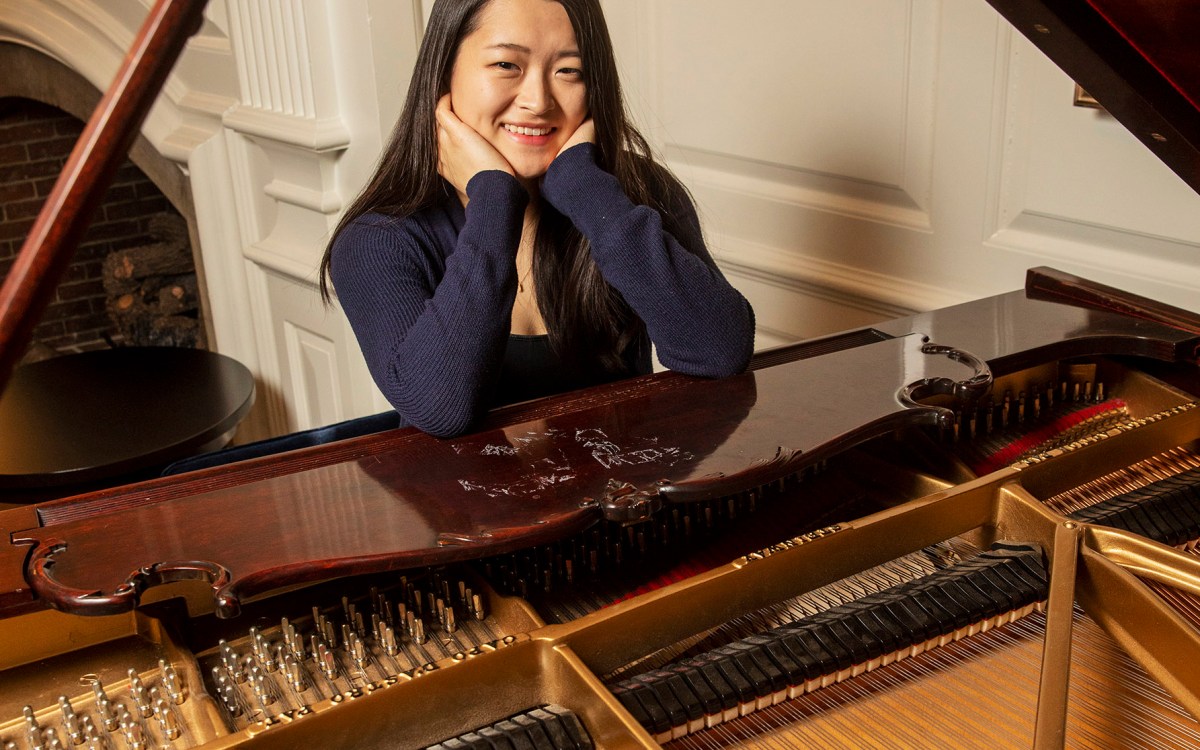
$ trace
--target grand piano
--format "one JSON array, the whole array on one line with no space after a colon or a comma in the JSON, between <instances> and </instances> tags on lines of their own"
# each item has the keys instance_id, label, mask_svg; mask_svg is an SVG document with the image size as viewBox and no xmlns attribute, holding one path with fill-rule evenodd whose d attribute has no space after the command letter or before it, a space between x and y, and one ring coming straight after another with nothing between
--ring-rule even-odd
<instances>
[{"instance_id":1,"label":"grand piano","mask_svg":"<svg viewBox=\"0 0 1200 750\"><path fill-rule=\"evenodd\" d=\"M214 748L1037 747L1197 747L1200 739L1200 316L1041 267L1020 291L759 353L744 375L713 382L664 373L496 410L473 434L445 441L403 429L0 512L0 748ZM1200 189L1200 65L1183 1L991 2L1195 188Z\"/></svg>"}]
</instances>

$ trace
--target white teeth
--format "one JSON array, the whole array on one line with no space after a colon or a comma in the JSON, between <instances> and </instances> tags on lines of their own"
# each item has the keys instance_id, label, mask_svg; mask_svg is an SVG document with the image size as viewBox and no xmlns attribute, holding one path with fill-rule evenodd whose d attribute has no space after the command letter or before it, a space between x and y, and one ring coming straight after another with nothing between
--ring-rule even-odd
<instances>
[{"instance_id":1,"label":"white teeth","mask_svg":"<svg viewBox=\"0 0 1200 750\"><path fill-rule=\"evenodd\" d=\"M505 124L504 127L507 131L517 134L532 136L542 136L547 135L552 132L553 128L535 128L521 127Z\"/></svg>"}]
</instances>

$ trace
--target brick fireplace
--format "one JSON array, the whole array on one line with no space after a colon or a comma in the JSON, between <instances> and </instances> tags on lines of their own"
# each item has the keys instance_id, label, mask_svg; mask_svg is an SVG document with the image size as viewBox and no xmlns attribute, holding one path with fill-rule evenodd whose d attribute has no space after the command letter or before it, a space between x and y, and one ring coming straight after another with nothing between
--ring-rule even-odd
<instances>
[{"instance_id":1,"label":"brick fireplace","mask_svg":"<svg viewBox=\"0 0 1200 750\"><path fill-rule=\"evenodd\" d=\"M122 344L156 344L162 341L130 340L130 327L113 318L108 309L113 307L111 269L107 293L104 278L105 259L115 253L154 245L163 238L155 236L155 225L170 224L182 227L183 243L187 242L186 223L154 183L128 160L117 173L36 330L27 358L38 359L56 354ZM0 100L0 276L7 273L84 126L80 120L56 108L30 99L11 97ZM172 279L181 278L179 288L196 289L194 264L188 269L174 269ZM203 326L193 325L196 335L181 339L185 345L204 345ZM190 262L190 249L181 254ZM166 343L180 344L178 337Z\"/></svg>"}]
</instances>

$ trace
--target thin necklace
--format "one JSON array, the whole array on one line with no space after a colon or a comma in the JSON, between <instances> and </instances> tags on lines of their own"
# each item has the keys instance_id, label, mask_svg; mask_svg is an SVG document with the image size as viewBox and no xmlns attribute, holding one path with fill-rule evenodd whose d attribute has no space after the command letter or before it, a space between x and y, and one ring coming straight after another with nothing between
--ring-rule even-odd
<instances>
[{"instance_id":1,"label":"thin necklace","mask_svg":"<svg viewBox=\"0 0 1200 750\"><path fill-rule=\"evenodd\" d=\"M523 274L518 270L518 292L525 292L526 281L530 279L533 268L533 259L532 257L536 240L537 224L540 217L540 211L532 210L528 210L523 218L522 244L524 244L525 238L528 237L530 259L528 267Z\"/></svg>"}]
</instances>

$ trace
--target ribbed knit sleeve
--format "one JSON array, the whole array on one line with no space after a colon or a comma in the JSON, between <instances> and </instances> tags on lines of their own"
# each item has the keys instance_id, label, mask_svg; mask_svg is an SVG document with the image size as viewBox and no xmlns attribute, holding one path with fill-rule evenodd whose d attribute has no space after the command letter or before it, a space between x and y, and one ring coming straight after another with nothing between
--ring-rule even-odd
<instances>
[{"instance_id":1,"label":"ribbed knit sleeve","mask_svg":"<svg viewBox=\"0 0 1200 750\"><path fill-rule=\"evenodd\" d=\"M466 187L469 200L464 224L456 238L449 221L421 221L416 217L396 218L370 214L357 218L338 235L332 248L331 277L340 303L356 335L375 382L405 422L437 437L463 433L484 409L502 361L516 289L515 260L528 195L517 180L504 172L490 171L477 174Z\"/></svg>"},{"instance_id":2,"label":"ribbed knit sleeve","mask_svg":"<svg viewBox=\"0 0 1200 750\"><path fill-rule=\"evenodd\" d=\"M570 220L589 241L592 254L607 282L617 290L643 322L662 362L667 368L688 374L709 377L724 377L744 370L753 351L754 317L750 304L721 274L704 245L695 209L684 194L669 196L672 212L690 236L676 238L664 229L661 216L651 207L636 205L627 197L615 177L597 166L593 144L580 144L559 155L551 165L542 183L542 197Z\"/></svg>"}]
</instances>

